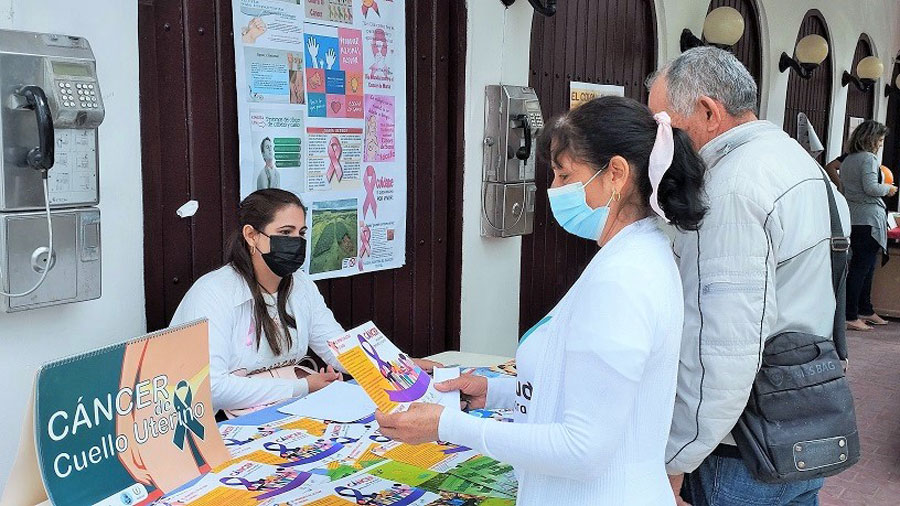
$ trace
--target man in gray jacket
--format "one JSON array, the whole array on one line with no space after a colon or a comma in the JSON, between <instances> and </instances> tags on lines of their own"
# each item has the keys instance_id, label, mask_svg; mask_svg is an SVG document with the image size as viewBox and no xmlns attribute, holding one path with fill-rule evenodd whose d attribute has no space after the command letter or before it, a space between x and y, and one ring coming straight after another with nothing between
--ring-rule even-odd
<instances>
[{"instance_id":1,"label":"man in gray jacket","mask_svg":"<svg viewBox=\"0 0 900 506\"><path fill-rule=\"evenodd\" d=\"M676 127L686 130L707 166L705 182L709 211L698 232L677 232L673 245L682 276L685 299L685 318L675 408L665 462L677 499L684 478L684 499L696 506L760 504L805 506L815 504L823 479L776 485L756 481L739 456L730 433L745 408L767 338L787 330L831 336L835 307L831 278L829 205L822 170L803 148L774 124L756 119L757 86L748 71L731 53L708 46L689 50L660 70L651 80L650 105L653 112L667 111ZM849 231L849 213L845 200L834 190L845 231Z\"/></svg>"}]
</instances>

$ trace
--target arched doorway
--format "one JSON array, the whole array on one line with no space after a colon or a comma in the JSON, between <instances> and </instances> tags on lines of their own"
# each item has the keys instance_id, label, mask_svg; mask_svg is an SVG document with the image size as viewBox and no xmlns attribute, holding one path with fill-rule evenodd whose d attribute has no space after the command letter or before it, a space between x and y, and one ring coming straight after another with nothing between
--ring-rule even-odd
<instances>
[{"instance_id":1,"label":"arched doorway","mask_svg":"<svg viewBox=\"0 0 900 506\"><path fill-rule=\"evenodd\" d=\"M737 10L744 18L744 34L733 48L733 52L749 71L760 89L760 93L757 98L757 107L761 100L763 66L762 65L762 48L759 10L754 0L711 0L708 12L720 7L731 7Z\"/></svg>"},{"instance_id":2,"label":"arched doorway","mask_svg":"<svg viewBox=\"0 0 900 506\"><path fill-rule=\"evenodd\" d=\"M648 93L643 81L656 67L656 24L653 0L598 0L590 2L560 2L555 16L549 18L535 14L533 19L530 60L530 84L541 99L542 113L548 119L569 109L569 81L624 86L626 96L646 103ZM546 195L552 176L547 164L540 162L536 168L537 197L535 204L534 234L523 237L522 245L520 305L520 328L524 331L545 315L575 281L597 250L597 244L566 233L555 221L550 211Z\"/></svg>"},{"instance_id":3,"label":"arched doorway","mask_svg":"<svg viewBox=\"0 0 900 506\"><path fill-rule=\"evenodd\" d=\"M804 112L808 117L823 145L828 146L828 133L831 104L833 72L833 59L831 49L827 57L809 79L802 79L797 72L790 70L784 118L784 129L792 138L797 138L797 113ZM814 9L809 11L804 18L799 31L797 41L810 34L817 34L825 38L831 48L832 44L825 19L819 11ZM822 164L826 155L822 153L817 158Z\"/></svg>"},{"instance_id":4,"label":"arched doorway","mask_svg":"<svg viewBox=\"0 0 900 506\"><path fill-rule=\"evenodd\" d=\"M900 61L896 60L888 83L892 90L889 96L887 106L886 124L889 128L889 132L884 144L882 163L891 169L895 175L900 175L900 90L896 89L896 84L897 76L900 75ZM887 199L889 210L898 211L898 195ZM876 88L876 93L880 93L882 88Z\"/></svg>"},{"instance_id":5,"label":"arched doorway","mask_svg":"<svg viewBox=\"0 0 900 506\"><path fill-rule=\"evenodd\" d=\"M874 119L874 106L876 86L873 86L864 92L860 90L852 83L847 86L848 91L847 104L844 123L842 151L846 150L850 129L851 118ZM871 40L867 34L862 34L860 37L856 47L852 64L848 70L851 74L855 73L856 66L863 59L874 54Z\"/></svg>"}]
</instances>

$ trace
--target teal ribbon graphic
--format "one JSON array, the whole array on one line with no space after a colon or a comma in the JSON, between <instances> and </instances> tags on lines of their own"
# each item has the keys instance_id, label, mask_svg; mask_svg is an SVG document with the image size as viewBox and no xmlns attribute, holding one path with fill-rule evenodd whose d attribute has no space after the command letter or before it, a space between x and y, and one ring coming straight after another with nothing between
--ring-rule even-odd
<instances>
[{"instance_id":1,"label":"teal ribbon graphic","mask_svg":"<svg viewBox=\"0 0 900 506\"><path fill-rule=\"evenodd\" d=\"M203 425L194 417L190 407L192 403L192 391L187 381L181 380L178 384L175 390L173 403L178 414L179 422L175 430L173 441L178 448L183 450L187 430L189 430L202 440L204 437L205 431ZM183 388L187 390L182 400L177 393Z\"/></svg>"}]
</instances>

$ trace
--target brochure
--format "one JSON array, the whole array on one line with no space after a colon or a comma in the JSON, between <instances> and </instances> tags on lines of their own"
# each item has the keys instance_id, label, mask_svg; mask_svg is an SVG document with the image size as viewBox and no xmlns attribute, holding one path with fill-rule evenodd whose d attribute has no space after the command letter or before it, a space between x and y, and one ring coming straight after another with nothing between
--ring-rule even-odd
<instances>
[{"instance_id":1,"label":"brochure","mask_svg":"<svg viewBox=\"0 0 900 506\"><path fill-rule=\"evenodd\" d=\"M380 410L386 413L405 410L413 402L441 403L442 394L434 389L431 377L417 366L408 356L402 353L371 321L328 340L329 347L333 354L361 386Z\"/></svg>"}]
</instances>

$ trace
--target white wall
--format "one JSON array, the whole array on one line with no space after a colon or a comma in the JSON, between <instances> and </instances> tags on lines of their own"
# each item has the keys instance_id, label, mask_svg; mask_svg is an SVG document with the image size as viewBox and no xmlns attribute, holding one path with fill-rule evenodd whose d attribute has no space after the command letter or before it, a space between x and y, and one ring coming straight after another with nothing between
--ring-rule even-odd
<instances>
[{"instance_id":1,"label":"white wall","mask_svg":"<svg viewBox=\"0 0 900 506\"><path fill-rule=\"evenodd\" d=\"M518 1L508 10L497 0L469 0L465 132L466 142L464 200L461 348L465 351L509 355L514 353L518 331L521 243L519 238L491 239L480 237L481 190L484 88L487 84L527 84L530 41L532 11L525 0ZM889 79L895 55L900 47L900 2L892 0L757 0L760 9L764 71L760 90L762 94L761 117L782 125L789 74L778 72L778 61L782 52L792 53L801 21L808 10L815 8L822 12L830 30L834 80L829 134L826 154L829 160L841 151L847 91L840 83L842 72L850 68L859 35L864 32L872 38L876 53L885 64L885 74ZM700 35L710 0L656 0L659 61L664 62L680 54L679 40L682 30L687 27ZM883 78L876 86L876 119L884 121L886 110Z\"/></svg>"},{"instance_id":2,"label":"white wall","mask_svg":"<svg viewBox=\"0 0 900 506\"><path fill-rule=\"evenodd\" d=\"M527 85L529 52L521 48L529 48L532 10L527 2L521 0L507 10L499 0L469 0L467 13L468 33L466 64L465 156L462 262L461 345L462 351L510 356L514 355L518 337L521 238L484 238L480 236L482 161L482 144L484 136L484 88L490 84Z\"/></svg>"},{"instance_id":3,"label":"white wall","mask_svg":"<svg viewBox=\"0 0 900 506\"><path fill-rule=\"evenodd\" d=\"M137 2L117 0L0 0L0 28L27 31L42 31L84 36L91 43L96 59L106 116L99 130L101 179L102 297L98 300L18 313L0 315L0 402L4 413L0 420L0 489L4 488L15 453L27 396L31 393L33 376L38 366L52 359L98 347L139 335L145 331L143 279L143 249L140 139L138 87Z\"/></svg>"}]
</instances>

